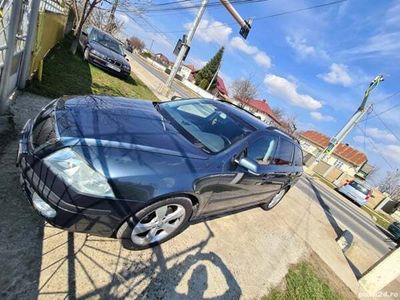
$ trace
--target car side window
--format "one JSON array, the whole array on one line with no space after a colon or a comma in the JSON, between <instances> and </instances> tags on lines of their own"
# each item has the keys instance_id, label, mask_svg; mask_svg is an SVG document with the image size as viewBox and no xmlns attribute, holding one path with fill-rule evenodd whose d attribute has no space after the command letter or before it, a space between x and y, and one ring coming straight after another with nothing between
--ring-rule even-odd
<instances>
[{"instance_id":1,"label":"car side window","mask_svg":"<svg viewBox=\"0 0 400 300\"><path fill-rule=\"evenodd\" d=\"M272 160L272 164L277 165L290 165L292 164L292 160L294 149L294 145L290 142L286 140L282 139L281 139L276 152Z\"/></svg>"},{"instance_id":2,"label":"car side window","mask_svg":"<svg viewBox=\"0 0 400 300\"><path fill-rule=\"evenodd\" d=\"M303 166L303 155L302 151L299 147L295 147L295 153L294 162L295 166Z\"/></svg>"},{"instance_id":3,"label":"car side window","mask_svg":"<svg viewBox=\"0 0 400 300\"><path fill-rule=\"evenodd\" d=\"M247 151L247 157L252 159L258 163L261 164L265 165L270 163L276 149L276 147L278 143L278 139L274 136L265 136L261 138L260 138L250 145L248 146Z\"/></svg>"}]
</instances>

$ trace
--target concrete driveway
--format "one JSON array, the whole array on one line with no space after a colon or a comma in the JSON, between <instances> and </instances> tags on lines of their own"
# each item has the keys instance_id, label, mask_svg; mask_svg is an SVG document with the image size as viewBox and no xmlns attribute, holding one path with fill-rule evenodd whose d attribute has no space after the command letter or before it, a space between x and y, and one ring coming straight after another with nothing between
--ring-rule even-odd
<instances>
[{"instance_id":1,"label":"concrete driveway","mask_svg":"<svg viewBox=\"0 0 400 300\"><path fill-rule=\"evenodd\" d=\"M18 185L18 176L14 163L17 142L15 132L10 134L10 142L4 145L0 158L2 169L0 179L0 202L2 206L0 213L0 286L2 299L31 299L36 297L53 299L78 298L167 298L171 299L194 298L230 299L235 298L259 298L268 293L269 289L279 284L286 274L290 265L307 258L314 251L335 275L342 279L349 289L358 294L358 284L345 258L335 242L336 235L320 205L311 200L312 190L304 192L297 188L292 189L281 204L271 211L266 212L258 208L193 225L182 234L159 247L145 251L135 252L124 250L116 240L81 234L68 233L45 224L29 206ZM15 107L17 131L22 127L26 119L36 114L41 106L50 100L26 94L19 98Z\"/></svg>"}]
</instances>

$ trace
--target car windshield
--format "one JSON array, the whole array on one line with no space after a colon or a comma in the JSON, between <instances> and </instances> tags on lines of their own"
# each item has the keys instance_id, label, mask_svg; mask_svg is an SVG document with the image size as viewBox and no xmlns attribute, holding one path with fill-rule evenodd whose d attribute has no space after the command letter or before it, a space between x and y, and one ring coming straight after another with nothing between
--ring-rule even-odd
<instances>
[{"instance_id":1,"label":"car windshield","mask_svg":"<svg viewBox=\"0 0 400 300\"><path fill-rule=\"evenodd\" d=\"M186 100L184 101L171 101L160 105L162 113L166 112L167 119L171 120L172 125L176 127L183 135L196 144L200 143L204 147L210 152L217 153L222 151L231 145L249 134L252 130L250 126L221 109L219 105L215 105L209 102L194 100Z\"/></svg>"},{"instance_id":2,"label":"car windshield","mask_svg":"<svg viewBox=\"0 0 400 300\"><path fill-rule=\"evenodd\" d=\"M370 192L369 191L366 187L363 186L359 183L355 181L353 181L350 183L350 187L351 186L362 193L366 195Z\"/></svg>"},{"instance_id":3,"label":"car windshield","mask_svg":"<svg viewBox=\"0 0 400 300\"><path fill-rule=\"evenodd\" d=\"M94 29L90 35L90 41L94 41L111 50L121 55L123 55L123 51L121 46L119 42L108 35L100 31Z\"/></svg>"}]
</instances>

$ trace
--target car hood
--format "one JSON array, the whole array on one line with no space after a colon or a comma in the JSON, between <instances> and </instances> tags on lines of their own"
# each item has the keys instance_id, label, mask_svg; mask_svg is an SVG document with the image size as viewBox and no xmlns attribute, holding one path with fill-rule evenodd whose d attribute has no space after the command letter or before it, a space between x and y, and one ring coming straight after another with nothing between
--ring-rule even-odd
<instances>
[{"instance_id":1,"label":"car hood","mask_svg":"<svg viewBox=\"0 0 400 300\"><path fill-rule=\"evenodd\" d=\"M90 41L89 43L92 49L93 49L105 55L109 58L117 61L125 65L128 65L128 63L124 56L121 55L113 51L106 47L95 41Z\"/></svg>"},{"instance_id":2,"label":"car hood","mask_svg":"<svg viewBox=\"0 0 400 300\"><path fill-rule=\"evenodd\" d=\"M111 147L145 151L191 158L206 159L208 155L190 142L183 136L168 122L162 116L150 101L104 96L82 96L66 99L59 99L56 104L56 121L58 134L63 145L76 145L100 147Z\"/></svg>"}]
</instances>

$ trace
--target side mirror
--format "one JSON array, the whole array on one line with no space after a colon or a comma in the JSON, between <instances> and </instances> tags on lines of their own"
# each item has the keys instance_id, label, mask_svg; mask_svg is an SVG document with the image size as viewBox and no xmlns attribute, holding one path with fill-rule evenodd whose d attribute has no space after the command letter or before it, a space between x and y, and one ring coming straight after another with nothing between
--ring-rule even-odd
<instances>
[{"instance_id":1,"label":"side mirror","mask_svg":"<svg viewBox=\"0 0 400 300\"><path fill-rule=\"evenodd\" d=\"M88 33L84 31L81 32L82 35L87 37L88 35Z\"/></svg>"},{"instance_id":2,"label":"side mirror","mask_svg":"<svg viewBox=\"0 0 400 300\"><path fill-rule=\"evenodd\" d=\"M125 52L123 55L126 59L127 55Z\"/></svg>"},{"instance_id":3,"label":"side mirror","mask_svg":"<svg viewBox=\"0 0 400 300\"><path fill-rule=\"evenodd\" d=\"M247 158L242 158L239 160L235 160L236 163L240 166L247 169L249 172L255 175L259 175L259 166L257 162L251 159Z\"/></svg>"}]
</instances>

